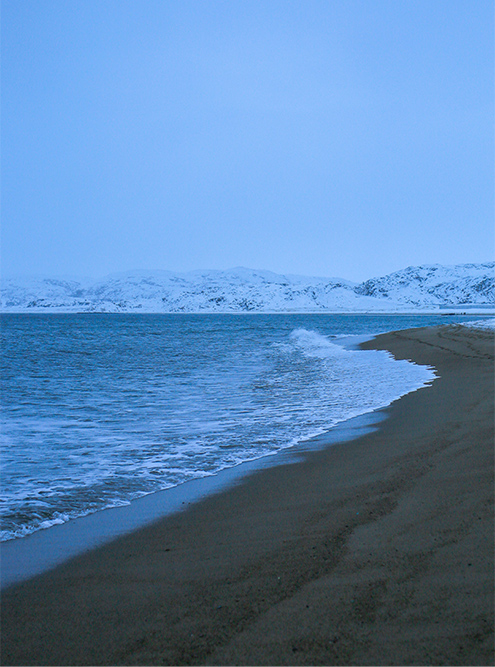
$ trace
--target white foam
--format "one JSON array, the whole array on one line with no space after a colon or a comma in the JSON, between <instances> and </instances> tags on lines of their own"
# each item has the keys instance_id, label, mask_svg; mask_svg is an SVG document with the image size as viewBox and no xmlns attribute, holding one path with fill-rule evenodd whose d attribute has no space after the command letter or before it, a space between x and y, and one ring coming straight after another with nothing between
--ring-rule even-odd
<instances>
[{"instance_id":1,"label":"white foam","mask_svg":"<svg viewBox=\"0 0 495 667\"><path fill-rule=\"evenodd\" d=\"M290 334L290 338L293 342L302 352L305 356L322 358L343 357L349 353L343 347L330 341L328 337L322 335L314 331L300 328L295 330Z\"/></svg>"},{"instance_id":2,"label":"white foam","mask_svg":"<svg viewBox=\"0 0 495 667\"><path fill-rule=\"evenodd\" d=\"M484 329L495 330L495 318L489 318L491 319L486 319L473 321L463 322L462 325L468 327L473 328Z\"/></svg>"}]
</instances>

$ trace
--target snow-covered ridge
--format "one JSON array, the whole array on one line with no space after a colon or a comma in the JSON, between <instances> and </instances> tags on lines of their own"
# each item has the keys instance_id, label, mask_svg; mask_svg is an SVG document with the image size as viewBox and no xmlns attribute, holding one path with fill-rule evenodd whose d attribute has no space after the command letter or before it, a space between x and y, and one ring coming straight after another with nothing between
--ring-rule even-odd
<instances>
[{"instance_id":1,"label":"snow-covered ridge","mask_svg":"<svg viewBox=\"0 0 495 667\"><path fill-rule=\"evenodd\" d=\"M0 304L2 312L297 312L375 312L474 307L495 309L495 261L481 264L467 264L451 266L431 265L412 267L358 284L338 278L310 277L239 268L223 271L213 270L178 273L166 271L134 271L110 275L100 280L41 278L7 279L2 282Z\"/></svg>"},{"instance_id":2,"label":"snow-covered ridge","mask_svg":"<svg viewBox=\"0 0 495 667\"><path fill-rule=\"evenodd\" d=\"M420 307L428 306L449 305L453 306L491 304L495 304L495 262L479 264L467 264L451 266L431 265L407 268L384 277L371 279L361 284L356 290L358 294L387 299Z\"/></svg>"}]
</instances>

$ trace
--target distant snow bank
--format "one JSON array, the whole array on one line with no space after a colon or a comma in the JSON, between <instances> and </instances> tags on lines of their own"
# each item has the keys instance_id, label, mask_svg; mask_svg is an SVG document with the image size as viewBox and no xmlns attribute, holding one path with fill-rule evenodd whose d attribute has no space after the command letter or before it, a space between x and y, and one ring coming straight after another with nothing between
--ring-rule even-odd
<instances>
[{"instance_id":1,"label":"distant snow bank","mask_svg":"<svg viewBox=\"0 0 495 667\"><path fill-rule=\"evenodd\" d=\"M465 309L495 310L495 261L481 264L467 264L451 266L431 265L412 267L358 284L343 279L276 274L269 271L258 271L241 267L224 271L212 270L177 273L166 271L134 271L110 275L100 280L57 279L52 277L9 279L3 281L0 296L0 307L3 312L125 312L172 313L307 312L403 312L420 310Z\"/></svg>"}]
</instances>

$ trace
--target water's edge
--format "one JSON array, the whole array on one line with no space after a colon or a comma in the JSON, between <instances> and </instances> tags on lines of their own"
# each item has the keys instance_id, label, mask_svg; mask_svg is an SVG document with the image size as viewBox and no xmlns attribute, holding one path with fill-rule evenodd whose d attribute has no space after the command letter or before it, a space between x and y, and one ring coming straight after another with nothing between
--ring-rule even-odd
<instances>
[{"instance_id":1,"label":"water's edge","mask_svg":"<svg viewBox=\"0 0 495 667\"><path fill-rule=\"evenodd\" d=\"M349 419L336 425L327 432L290 448L281 450L274 454L239 464L210 476L191 480L176 486L141 497L124 506L105 509L46 529L37 531L25 537L0 543L1 574L0 587L4 589L52 569L66 561L131 532L185 509L208 496L227 489L239 483L249 475L268 467L296 463L302 460L305 452L326 448L334 444L354 440L377 429L379 425L386 417L387 406Z\"/></svg>"}]
</instances>

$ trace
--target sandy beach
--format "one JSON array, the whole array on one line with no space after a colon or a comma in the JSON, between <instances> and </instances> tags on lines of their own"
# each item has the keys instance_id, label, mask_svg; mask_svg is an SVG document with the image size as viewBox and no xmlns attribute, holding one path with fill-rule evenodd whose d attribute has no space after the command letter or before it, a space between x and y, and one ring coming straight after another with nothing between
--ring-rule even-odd
<instances>
[{"instance_id":1,"label":"sandy beach","mask_svg":"<svg viewBox=\"0 0 495 667\"><path fill-rule=\"evenodd\" d=\"M494 332L454 326L399 331L378 337L362 347L389 350L396 357L434 366L439 376L432 385L407 395L386 409L388 417L374 433L306 455L305 461L259 470L234 487L200 501L190 508L79 557L50 572L8 589L2 596L2 665L492 665L494 661L494 521Z\"/></svg>"}]
</instances>

